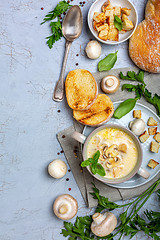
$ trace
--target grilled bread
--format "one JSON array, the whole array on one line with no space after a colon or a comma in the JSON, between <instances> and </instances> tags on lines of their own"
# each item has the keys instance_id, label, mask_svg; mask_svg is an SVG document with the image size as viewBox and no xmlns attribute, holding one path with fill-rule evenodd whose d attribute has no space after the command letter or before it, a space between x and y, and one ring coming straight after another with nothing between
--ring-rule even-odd
<instances>
[{"instance_id":1,"label":"grilled bread","mask_svg":"<svg viewBox=\"0 0 160 240\"><path fill-rule=\"evenodd\" d=\"M91 126L100 125L105 122L110 121L108 120L112 117L114 110L113 104L112 102L108 96L104 94L99 94L95 102L88 110L84 111L78 111L74 110L73 113L73 117L82 124Z\"/></svg>"},{"instance_id":2,"label":"grilled bread","mask_svg":"<svg viewBox=\"0 0 160 240\"><path fill-rule=\"evenodd\" d=\"M75 110L85 110L89 108L94 102L97 96L97 84L94 78L90 72L86 70L82 69L75 69L77 70L70 71L68 75L67 76L65 84L66 96L69 107Z\"/></svg>"},{"instance_id":3,"label":"grilled bread","mask_svg":"<svg viewBox=\"0 0 160 240\"><path fill-rule=\"evenodd\" d=\"M142 21L137 27L129 42L129 54L133 62L140 68L146 71L156 73L160 73L160 40L159 42L160 36L160 0L148 0L146 7L145 14L145 20Z\"/></svg>"}]
</instances>

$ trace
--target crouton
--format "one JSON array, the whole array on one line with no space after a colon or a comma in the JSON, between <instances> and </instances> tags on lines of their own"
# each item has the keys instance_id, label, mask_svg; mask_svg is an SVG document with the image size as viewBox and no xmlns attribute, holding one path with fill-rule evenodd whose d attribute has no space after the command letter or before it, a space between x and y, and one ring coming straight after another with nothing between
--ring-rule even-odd
<instances>
[{"instance_id":1,"label":"crouton","mask_svg":"<svg viewBox=\"0 0 160 240\"><path fill-rule=\"evenodd\" d=\"M126 14L128 17L130 15L131 9L125 8L121 8L121 10L122 14Z\"/></svg>"},{"instance_id":2,"label":"crouton","mask_svg":"<svg viewBox=\"0 0 160 240\"><path fill-rule=\"evenodd\" d=\"M157 131L157 127L150 127L152 128L148 128L148 131L149 135L155 135Z\"/></svg>"},{"instance_id":3,"label":"crouton","mask_svg":"<svg viewBox=\"0 0 160 240\"><path fill-rule=\"evenodd\" d=\"M159 143L160 141L160 133L158 131L153 138Z\"/></svg>"},{"instance_id":4,"label":"crouton","mask_svg":"<svg viewBox=\"0 0 160 240\"><path fill-rule=\"evenodd\" d=\"M112 8L114 9L114 10L113 14L119 17L121 16L121 7L117 6Z\"/></svg>"},{"instance_id":5,"label":"crouton","mask_svg":"<svg viewBox=\"0 0 160 240\"><path fill-rule=\"evenodd\" d=\"M153 169L158 165L160 164L156 161L152 159L151 159L148 164L147 166Z\"/></svg>"},{"instance_id":6,"label":"crouton","mask_svg":"<svg viewBox=\"0 0 160 240\"><path fill-rule=\"evenodd\" d=\"M139 140L143 143L149 138L149 133L148 135L147 131L146 131L139 136Z\"/></svg>"},{"instance_id":7,"label":"crouton","mask_svg":"<svg viewBox=\"0 0 160 240\"><path fill-rule=\"evenodd\" d=\"M128 152L127 151L127 145L125 144L120 144L118 147L118 151L120 151L124 153Z\"/></svg>"},{"instance_id":8,"label":"crouton","mask_svg":"<svg viewBox=\"0 0 160 240\"><path fill-rule=\"evenodd\" d=\"M113 8L112 5L109 0L107 0L102 6L102 12L104 12L108 9L112 9Z\"/></svg>"},{"instance_id":9,"label":"crouton","mask_svg":"<svg viewBox=\"0 0 160 240\"><path fill-rule=\"evenodd\" d=\"M147 120L147 125L150 126L157 126L158 124L158 122L154 120L154 118L153 117L149 117L148 122Z\"/></svg>"},{"instance_id":10,"label":"crouton","mask_svg":"<svg viewBox=\"0 0 160 240\"><path fill-rule=\"evenodd\" d=\"M158 153L160 145L158 145L160 144L154 141L152 141L150 147L150 151L153 152Z\"/></svg>"},{"instance_id":11,"label":"crouton","mask_svg":"<svg viewBox=\"0 0 160 240\"><path fill-rule=\"evenodd\" d=\"M96 32L98 30L96 29L104 24L101 22L97 23L99 22L93 21L93 27Z\"/></svg>"},{"instance_id":12,"label":"crouton","mask_svg":"<svg viewBox=\"0 0 160 240\"><path fill-rule=\"evenodd\" d=\"M141 118L141 110L134 110L133 113L133 117L136 118Z\"/></svg>"},{"instance_id":13,"label":"crouton","mask_svg":"<svg viewBox=\"0 0 160 240\"><path fill-rule=\"evenodd\" d=\"M104 13L98 13L98 16L96 11L93 16L93 20L99 23L100 22L104 23L106 19L106 17Z\"/></svg>"},{"instance_id":14,"label":"crouton","mask_svg":"<svg viewBox=\"0 0 160 240\"><path fill-rule=\"evenodd\" d=\"M103 30L106 30L108 32L108 29L109 27L107 23L105 23L101 25L96 27L97 31L99 32ZM108 33L106 34L108 35Z\"/></svg>"},{"instance_id":15,"label":"crouton","mask_svg":"<svg viewBox=\"0 0 160 240\"><path fill-rule=\"evenodd\" d=\"M114 12L114 10L112 9L107 9L105 12L105 16L108 17L113 16Z\"/></svg>"},{"instance_id":16,"label":"crouton","mask_svg":"<svg viewBox=\"0 0 160 240\"><path fill-rule=\"evenodd\" d=\"M101 39L106 41L107 39L108 41L108 30L102 30L101 32L100 30L98 37Z\"/></svg>"},{"instance_id":17,"label":"crouton","mask_svg":"<svg viewBox=\"0 0 160 240\"><path fill-rule=\"evenodd\" d=\"M122 14L122 29L125 30L129 31L130 30L134 28L134 26L132 22L132 21L129 20L126 14Z\"/></svg>"},{"instance_id":18,"label":"crouton","mask_svg":"<svg viewBox=\"0 0 160 240\"><path fill-rule=\"evenodd\" d=\"M111 29L109 29L108 36L108 40L114 41L118 41L119 39L119 34L117 29L115 28Z\"/></svg>"}]
</instances>

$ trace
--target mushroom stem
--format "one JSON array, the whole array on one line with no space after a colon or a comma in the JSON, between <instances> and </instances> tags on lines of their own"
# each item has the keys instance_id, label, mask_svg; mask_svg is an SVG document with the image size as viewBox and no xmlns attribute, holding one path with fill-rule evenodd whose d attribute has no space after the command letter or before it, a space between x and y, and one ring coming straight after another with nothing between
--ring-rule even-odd
<instances>
[{"instance_id":1,"label":"mushroom stem","mask_svg":"<svg viewBox=\"0 0 160 240\"><path fill-rule=\"evenodd\" d=\"M92 218L98 226L98 224L99 224L106 218L103 214L99 213L95 213L92 217Z\"/></svg>"}]
</instances>

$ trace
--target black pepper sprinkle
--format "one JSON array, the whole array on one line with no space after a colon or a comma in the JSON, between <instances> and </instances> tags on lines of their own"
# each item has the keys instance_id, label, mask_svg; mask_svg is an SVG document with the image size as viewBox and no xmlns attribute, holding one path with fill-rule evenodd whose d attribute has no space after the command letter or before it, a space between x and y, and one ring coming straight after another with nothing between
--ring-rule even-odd
<instances>
[{"instance_id":1,"label":"black pepper sprinkle","mask_svg":"<svg viewBox=\"0 0 160 240\"><path fill-rule=\"evenodd\" d=\"M60 155L59 151L57 154L58 155Z\"/></svg>"},{"instance_id":2,"label":"black pepper sprinkle","mask_svg":"<svg viewBox=\"0 0 160 240\"><path fill-rule=\"evenodd\" d=\"M77 63L74 65L78 66L80 64Z\"/></svg>"},{"instance_id":3,"label":"black pepper sprinkle","mask_svg":"<svg viewBox=\"0 0 160 240\"><path fill-rule=\"evenodd\" d=\"M59 18L62 19L62 17Z\"/></svg>"},{"instance_id":4,"label":"black pepper sprinkle","mask_svg":"<svg viewBox=\"0 0 160 240\"><path fill-rule=\"evenodd\" d=\"M68 171L69 172L71 172L70 168Z\"/></svg>"},{"instance_id":5,"label":"black pepper sprinkle","mask_svg":"<svg viewBox=\"0 0 160 240\"><path fill-rule=\"evenodd\" d=\"M79 4L82 4L82 2L79 2Z\"/></svg>"},{"instance_id":6,"label":"black pepper sprinkle","mask_svg":"<svg viewBox=\"0 0 160 240\"><path fill-rule=\"evenodd\" d=\"M64 12L63 15L66 15L66 12Z\"/></svg>"},{"instance_id":7,"label":"black pepper sprinkle","mask_svg":"<svg viewBox=\"0 0 160 240\"><path fill-rule=\"evenodd\" d=\"M61 149L60 153L64 153L63 149L62 151Z\"/></svg>"},{"instance_id":8,"label":"black pepper sprinkle","mask_svg":"<svg viewBox=\"0 0 160 240\"><path fill-rule=\"evenodd\" d=\"M81 7L85 6L83 5L82 3Z\"/></svg>"},{"instance_id":9,"label":"black pepper sprinkle","mask_svg":"<svg viewBox=\"0 0 160 240\"><path fill-rule=\"evenodd\" d=\"M56 111L59 113L62 111L58 110Z\"/></svg>"},{"instance_id":10,"label":"black pepper sprinkle","mask_svg":"<svg viewBox=\"0 0 160 240\"><path fill-rule=\"evenodd\" d=\"M70 1L68 0L67 3L70 3Z\"/></svg>"},{"instance_id":11,"label":"black pepper sprinkle","mask_svg":"<svg viewBox=\"0 0 160 240\"><path fill-rule=\"evenodd\" d=\"M42 10L44 10L43 6L41 9Z\"/></svg>"},{"instance_id":12,"label":"black pepper sprinkle","mask_svg":"<svg viewBox=\"0 0 160 240\"><path fill-rule=\"evenodd\" d=\"M74 146L75 149L78 149L78 146Z\"/></svg>"},{"instance_id":13,"label":"black pepper sprinkle","mask_svg":"<svg viewBox=\"0 0 160 240\"><path fill-rule=\"evenodd\" d=\"M85 1L83 1L83 4L85 4Z\"/></svg>"},{"instance_id":14,"label":"black pepper sprinkle","mask_svg":"<svg viewBox=\"0 0 160 240\"><path fill-rule=\"evenodd\" d=\"M79 54L76 54L76 56L79 56Z\"/></svg>"},{"instance_id":15,"label":"black pepper sprinkle","mask_svg":"<svg viewBox=\"0 0 160 240\"><path fill-rule=\"evenodd\" d=\"M69 181L69 178L66 178L66 181Z\"/></svg>"},{"instance_id":16,"label":"black pepper sprinkle","mask_svg":"<svg viewBox=\"0 0 160 240\"><path fill-rule=\"evenodd\" d=\"M62 135L62 138L65 138L65 135Z\"/></svg>"}]
</instances>

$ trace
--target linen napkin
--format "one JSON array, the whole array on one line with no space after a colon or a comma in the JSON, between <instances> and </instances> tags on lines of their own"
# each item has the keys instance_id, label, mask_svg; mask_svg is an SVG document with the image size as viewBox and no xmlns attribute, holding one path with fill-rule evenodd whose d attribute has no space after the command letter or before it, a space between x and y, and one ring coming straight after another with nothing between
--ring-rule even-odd
<instances>
[{"instance_id":1,"label":"linen napkin","mask_svg":"<svg viewBox=\"0 0 160 240\"><path fill-rule=\"evenodd\" d=\"M104 196L109 198L110 201L126 200L139 195L142 193L158 179L160 178L160 173L157 174L155 178L143 185L135 188L127 189L117 188L111 187L99 181L90 175L86 168L81 169L80 165L82 161L81 147L79 143L75 140L70 137L74 131L82 132L84 127L84 126L74 120L74 125L58 133L57 136L59 142L64 152L66 158L79 188L86 204L89 208L97 206L97 201L90 196L90 192L92 192L92 186L91 182L95 184L98 189L100 190L100 194ZM118 77L121 70L125 75L129 71L133 71L138 72L138 70L135 66L134 68L127 68L115 69L105 72L101 72L93 73L98 85L99 93L102 93L100 86L100 82L103 77L107 75L114 75ZM145 83L147 84L147 88L153 93L156 93L160 88L160 84L159 77L160 79L160 74L145 73ZM112 101L115 102L129 98L134 97L134 93L130 93L121 91L121 86L115 94L109 95ZM141 98L139 102L146 106L155 111L155 107L148 103L147 103L145 99ZM122 80L121 85L125 83L130 83L130 81ZM156 190L160 189L160 185L158 189Z\"/></svg>"}]
</instances>

